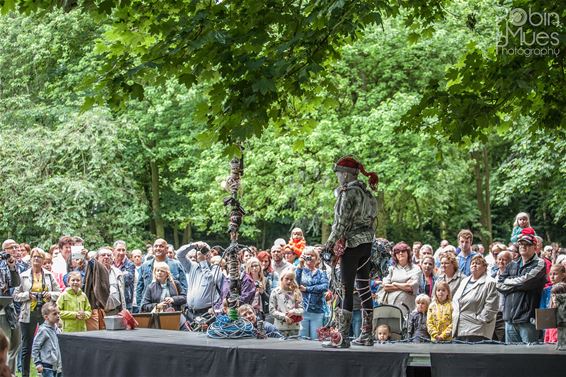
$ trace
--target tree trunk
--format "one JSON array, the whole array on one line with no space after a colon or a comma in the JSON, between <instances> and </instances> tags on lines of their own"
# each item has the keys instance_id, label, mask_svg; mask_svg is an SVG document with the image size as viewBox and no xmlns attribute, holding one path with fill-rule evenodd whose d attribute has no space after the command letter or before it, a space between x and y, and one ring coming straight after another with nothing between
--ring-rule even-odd
<instances>
[{"instance_id":1,"label":"tree trunk","mask_svg":"<svg viewBox=\"0 0 566 377\"><path fill-rule=\"evenodd\" d=\"M322 244L326 243L330 234L331 227L330 224L327 223L323 221L321 224L321 244Z\"/></svg>"},{"instance_id":2,"label":"tree trunk","mask_svg":"<svg viewBox=\"0 0 566 377\"><path fill-rule=\"evenodd\" d=\"M492 235L493 233L491 215L490 187L490 164L488 152L488 147L484 146L482 155L483 159L484 175L484 192L485 214L485 223L484 225L487 231L487 239L484 245L486 250L487 250L492 241Z\"/></svg>"},{"instance_id":3,"label":"tree trunk","mask_svg":"<svg viewBox=\"0 0 566 377\"><path fill-rule=\"evenodd\" d=\"M179 223L175 222L173 224L173 235L174 245L175 249L178 249L180 245L179 244L179 239L178 224Z\"/></svg>"},{"instance_id":4,"label":"tree trunk","mask_svg":"<svg viewBox=\"0 0 566 377\"><path fill-rule=\"evenodd\" d=\"M448 237L448 235L446 221L442 220L440 224L440 234L441 240L447 239Z\"/></svg>"},{"instance_id":5,"label":"tree trunk","mask_svg":"<svg viewBox=\"0 0 566 377\"><path fill-rule=\"evenodd\" d=\"M261 245L261 249L265 249L266 240L267 236L267 221L264 220L263 222L262 237Z\"/></svg>"},{"instance_id":6,"label":"tree trunk","mask_svg":"<svg viewBox=\"0 0 566 377\"><path fill-rule=\"evenodd\" d=\"M158 238L164 238L164 224L163 220L161 216L160 203L159 173L157 164L153 161L150 162L151 178L151 192L152 212L153 218L155 225L155 233Z\"/></svg>"},{"instance_id":7,"label":"tree trunk","mask_svg":"<svg viewBox=\"0 0 566 377\"><path fill-rule=\"evenodd\" d=\"M379 190L377 197L378 209L377 213L376 236L387 239L387 214L384 201L384 190Z\"/></svg>"},{"instance_id":8,"label":"tree trunk","mask_svg":"<svg viewBox=\"0 0 566 377\"><path fill-rule=\"evenodd\" d=\"M419 204L417 198L414 196L412 196L415 206L415 211L417 219L417 227L420 234L422 234L423 226L422 221L422 217Z\"/></svg>"},{"instance_id":9,"label":"tree trunk","mask_svg":"<svg viewBox=\"0 0 566 377\"><path fill-rule=\"evenodd\" d=\"M492 238L491 210L490 197L490 176L489 159L487 146L483 145L479 151L472 152L472 156L474 160L474 172L476 184L476 193L478 208L480 212L480 223L482 228L480 231L480 238L482 242L487 248L491 242Z\"/></svg>"},{"instance_id":10,"label":"tree trunk","mask_svg":"<svg viewBox=\"0 0 566 377\"><path fill-rule=\"evenodd\" d=\"M183 245L188 244L192 239L192 233L191 222L189 221L185 227L183 237Z\"/></svg>"}]
</instances>

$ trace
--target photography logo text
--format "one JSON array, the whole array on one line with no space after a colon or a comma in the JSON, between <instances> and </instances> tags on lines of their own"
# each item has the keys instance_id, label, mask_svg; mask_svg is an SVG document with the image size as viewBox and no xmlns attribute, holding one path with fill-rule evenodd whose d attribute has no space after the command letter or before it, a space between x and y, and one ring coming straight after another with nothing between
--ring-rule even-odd
<instances>
[{"instance_id":1,"label":"photography logo text","mask_svg":"<svg viewBox=\"0 0 566 377\"><path fill-rule=\"evenodd\" d=\"M496 44L498 53L511 55L538 56L552 55L557 57L560 52L559 45L559 32L557 31L560 24L560 18L558 14L554 12L547 13L534 11L530 8L527 10L520 8L514 8L508 12L507 16L498 23L498 28Z\"/></svg>"}]
</instances>

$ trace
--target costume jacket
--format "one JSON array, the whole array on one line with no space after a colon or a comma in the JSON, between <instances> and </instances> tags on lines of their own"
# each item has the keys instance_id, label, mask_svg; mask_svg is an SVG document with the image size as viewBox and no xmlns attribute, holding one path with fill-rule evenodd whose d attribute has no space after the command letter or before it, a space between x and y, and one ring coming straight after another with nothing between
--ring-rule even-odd
<instances>
[{"instance_id":1,"label":"costume jacket","mask_svg":"<svg viewBox=\"0 0 566 377\"><path fill-rule=\"evenodd\" d=\"M377 202L376 200L363 182L356 180L336 189L337 199L334 209L334 221L328 242L333 243L341 239L345 239L347 248L353 248L361 244L372 242L374 235L374 223L377 213Z\"/></svg>"}]
</instances>

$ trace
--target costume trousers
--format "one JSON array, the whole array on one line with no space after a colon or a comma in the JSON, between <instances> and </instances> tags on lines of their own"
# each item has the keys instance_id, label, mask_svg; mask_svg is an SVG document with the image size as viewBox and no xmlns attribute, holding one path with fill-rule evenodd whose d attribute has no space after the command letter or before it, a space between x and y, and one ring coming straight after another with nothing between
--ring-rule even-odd
<instances>
[{"instance_id":1,"label":"costume trousers","mask_svg":"<svg viewBox=\"0 0 566 377\"><path fill-rule=\"evenodd\" d=\"M344 299L342 305L342 309L349 311L353 311L353 297L354 287L358 291L361 302L361 308L365 310L373 310L373 306L371 298L370 283L370 267L371 243L365 243L352 248L347 248L341 258L340 267L341 277L344 288Z\"/></svg>"}]
</instances>

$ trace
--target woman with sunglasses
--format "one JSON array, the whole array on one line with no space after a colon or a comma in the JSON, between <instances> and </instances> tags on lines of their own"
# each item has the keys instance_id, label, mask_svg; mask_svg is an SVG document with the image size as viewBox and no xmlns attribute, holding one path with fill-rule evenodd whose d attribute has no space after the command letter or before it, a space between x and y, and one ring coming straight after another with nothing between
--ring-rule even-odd
<instances>
[{"instance_id":1,"label":"woman with sunglasses","mask_svg":"<svg viewBox=\"0 0 566 377\"><path fill-rule=\"evenodd\" d=\"M410 246L404 242L399 242L393 248L393 253L392 258L395 264L389 268L389 273L383 280L383 284L382 293L378 295L379 303L397 306L406 314L415 309L415 299L418 292L422 272L418 265L412 263L412 250Z\"/></svg>"}]
</instances>

